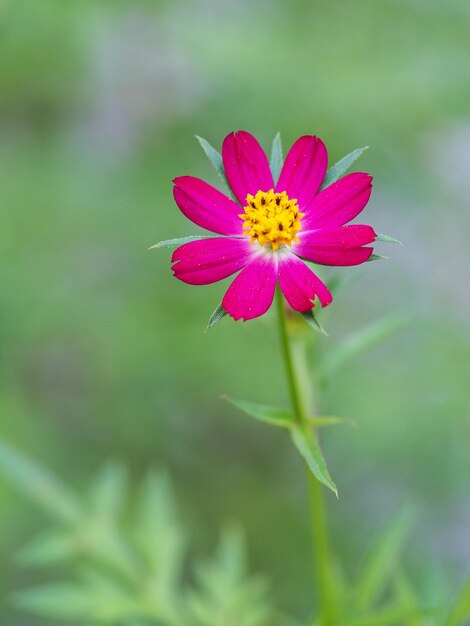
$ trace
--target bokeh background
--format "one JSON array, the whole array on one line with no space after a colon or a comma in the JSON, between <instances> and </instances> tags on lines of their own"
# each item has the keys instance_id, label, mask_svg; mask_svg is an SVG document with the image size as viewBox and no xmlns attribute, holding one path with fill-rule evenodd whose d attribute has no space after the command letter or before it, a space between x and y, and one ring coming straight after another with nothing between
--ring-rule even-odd
<instances>
[{"instance_id":1,"label":"bokeh background","mask_svg":"<svg viewBox=\"0 0 470 626\"><path fill-rule=\"evenodd\" d=\"M281 131L285 149L302 133L316 133L328 144L331 163L356 147L370 145L358 168L373 173L376 186L364 220L406 244L380 250L391 258L360 269L345 269L358 279L339 295L322 319L331 337L318 339L319 350L328 349L349 333L396 310L411 314L410 327L336 374L322 401L326 412L354 418L357 428L339 427L324 434L325 453L342 498L328 500L336 550L352 573L374 534L406 506L415 512L406 562L417 580L439 579L440 588L455 586L470 563L469 440L470 365L468 263L470 170L470 5L462 0L270 0L153 1L149 0L0 0L0 436L50 466L79 490L106 458L123 460L137 483L148 466L169 468L196 552L212 548L221 523L236 518L245 526L254 566L270 575L280 607L299 615L308 607L312 583L302 465L284 436L243 417L219 399L221 393L275 404L286 401L274 319L270 316L244 325L225 320L207 334L202 332L226 285L191 288L171 278L168 251L146 250L158 240L197 233L172 201L171 178L190 173L217 185L217 177L192 136L198 133L218 147L231 129L246 129L257 135L267 150L276 131ZM10 603L11 594L33 580L14 559L19 547L45 524L43 517L0 476L0 622L9 626L47 624L21 615Z\"/></svg>"}]
</instances>

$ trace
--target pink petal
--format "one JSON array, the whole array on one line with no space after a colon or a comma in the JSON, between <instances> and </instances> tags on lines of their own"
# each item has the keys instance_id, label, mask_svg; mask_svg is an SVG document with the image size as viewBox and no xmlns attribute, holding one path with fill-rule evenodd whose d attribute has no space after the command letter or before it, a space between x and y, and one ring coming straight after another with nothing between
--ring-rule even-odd
<instances>
[{"instance_id":1,"label":"pink petal","mask_svg":"<svg viewBox=\"0 0 470 626\"><path fill-rule=\"evenodd\" d=\"M371 226L363 225L348 225L336 227L323 228L299 233L299 242L292 247L293 252L301 257L319 264L345 266L361 264L369 259L374 249L367 247L361 247L374 241L377 235Z\"/></svg>"},{"instance_id":2,"label":"pink petal","mask_svg":"<svg viewBox=\"0 0 470 626\"><path fill-rule=\"evenodd\" d=\"M278 275L280 287L288 303L294 310L303 312L313 308L315 298L318 297L323 307L331 303L333 298L325 284L312 272L310 268L293 254L289 254L289 256L282 257L279 263L279 270Z\"/></svg>"},{"instance_id":3,"label":"pink petal","mask_svg":"<svg viewBox=\"0 0 470 626\"><path fill-rule=\"evenodd\" d=\"M357 248L340 249L336 250L330 249L320 249L318 248L308 251L308 256L305 254L301 254L302 257L318 264L333 266L351 266L361 264L369 260L373 252L373 248L367 247L355 247ZM295 253L300 254L297 248Z\"/></svg>"},{"instance_id":4,"label":"pink petal","mask_svg":"<svg viewBox=\"0 0 470 626\"><path fill-rule=\"evenodd\" d=\"M376 239L377 235L371 226L354 224L350 225L323 228L307 231L300 231L298 235L299 239L299 243L294 245L293 249L295 253L307 258L311 258L312 251L319 250L335 250L359 247L365 245L372 243Z\"/></svg>"},{"instance_id":5,"label":"pink petal","mask_svg":"<svg viewBox=\"0 0 470 626\"><path fill-rule=\"evenodd\" d=\"M269 309L272 303L275 291L277 274L277 259L276 255L259 254L247 265L231 284L224 297L222 303L223 308L236 320L242 319L247 320L261 316Z\"/></svg>"},{"instance_id":6,"label":"pink petal","mask_svg":"<svg viewBox=\"0 0 470 626\"><path fill-rule=\"evenodd\" d=\"M223 143L222 154L225 172L233 192L243 206L247 204L246 200L247 194L256 194L258 190L267 191L275 187L267 158L259 143L252 135L245 131L238 131L227 136Z\"/></svg>"},{"instance_id":7,"label":"pink petal","mask_svg":"<svg viewBox=\"0 0 470 626\"><path fill-rule=\"evenodd\" d=\"M312 201L320 186L326 174L328 159L326 147L320 139L315 136L303 136L296 141L288 153L276 187L277 192L285 191L290 198L297 198L301 212Z\"/></svg>"},{"instance_id":8,"label":"pink petal","mask_svg":"<svg viewBox=\"0 0 470 626\"><path fill-rule=\"evenodd\" d=\"M356 217L365 207L370 197L372 185L371 186L372 177L364 173L352 173L340 179L320 192L313 200L305 211L306 215L302 219L302 229L307 230L332 226L340 226L347 223Z\"/></svg>"},{"instance_id":9,"label":"pink petal","mask_svg":"<svg viewBox=\"0 0 470 626\"><path fill-rule=\"evenodd\" d=\"M214 239L204 239L187 243L176 249L172 257L174 276L185 283L196 285L209 284L223 279L238 271L246 265L253 253L248 239L212 238Z\"/></svg>"},{"instance_id":10,"label":"pink petal","mask_svg":"<svg viewBox=\"0 0 470 626\"><path fill-rule=\"evenodd\" d=\"M243 222L238 216L241 208L232 200L210 185L197 178L189 176L185 176L174 179L174 197L178 206L185 216L199 226L216 233L226 235L241 235Z\"/></svg>"}]
</instances>

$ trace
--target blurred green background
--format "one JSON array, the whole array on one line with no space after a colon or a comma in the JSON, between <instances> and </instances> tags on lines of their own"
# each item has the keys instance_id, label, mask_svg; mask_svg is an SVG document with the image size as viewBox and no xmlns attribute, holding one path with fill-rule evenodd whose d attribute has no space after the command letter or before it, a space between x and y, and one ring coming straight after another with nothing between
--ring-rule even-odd
<instances>
[{"instance_id":1,"label":"blurred green background","mask_svg":"<svg viewBox=\"0 0 470 626\"><path fill-rule=\"evenodd\" d=\"M325 452L341 498L328 497L335 548L353 571L373 536L404 507L412 507L416 516L407 557L415 576L453 589L470 563L469 338L468 244L470 177L470 4L461 0L291 0L204 0L199 2L135 0L0 0L0 437L43 461L80 490L106 458L126 462L136 483L149 465L170 469L196 554L212 546L221 523L230 518L243 522L255 567L270 574L280 607L299 615L307 608L313 591L302 465L283 435L248 420L218 399L222 393L262 402L286 402L274 319L270 316L245 324L224 320L207 335L202 330L227 285L192 288L171 278L168 251L146 251L155 241L199 232L173 205L171 179L186 173L219 182L192 135L199 134L218 147L228 132L243 128L256 134L267 149L276 131L281 131L285 149L301 134L316 133L328 144L331 163L358 146L371 146L357 167L375 175L374 193L362 220L406 243L380 250L391 260L344 271L358 276L352 287L340 293L322 319L331 337L318 339L318 349L327 350L344 335L397 309L412 314L410 328L337 373L322 401L325 412L354 418L358 427L333 429L324 434ZM0 612L2 626L47 624L21 615L11 604L10 595L33 580L15 561L15 553L44 523L44 518L0 477Z\"/></svg>"}]
</instances>

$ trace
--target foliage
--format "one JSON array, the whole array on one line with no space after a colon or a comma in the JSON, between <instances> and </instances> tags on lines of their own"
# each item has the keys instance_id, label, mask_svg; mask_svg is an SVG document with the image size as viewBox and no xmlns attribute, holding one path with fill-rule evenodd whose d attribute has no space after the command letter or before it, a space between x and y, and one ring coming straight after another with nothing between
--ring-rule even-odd
<instances>
[{"instance_id":1,"label":"foliage","mask_svg":"<svg viewBox=\"0 0 470 626\"><path fill-rule=\"evenodd\" d=\"M240 528L231 525L223 530L217 550L213 558L188 560L187 534L180 522L169 478L164 472L150 471L140 487L137 499L129 509L127 501L127 476L123 466L108 462L93 480L87 492L81 497L42 465L16 450L4 441L0 441L0 471L51 518L51 526L21 549L17 557L22 565L43 572L66 571L65 580L50 582L16 593L15 604L20 610L69 624L82 623L93 626L290 626L304 623L308 626L321 626L319 619L297 622L273 608L265 578L249 574L245 544ZM333 592L336 606L335 625L344 626L463 626L470 617L470 584L465 583L450 607L432 606L422 609L417 591L401 565L401 557L410 528L410 515L404 514L391 524L366 557L356 578L348 580L340 565L336 567ZM251 405L242 407L263 420L263 408ZM281 426L290 421L289 415L279 410L277 418ZM243 403L231 401L241 408Z\"/></svg>"},{"instance_id":2,"label":"foliage","mask_svg":"<svg viewBox=\"0 0 470 626\"><path fill-rule=\"evenodd\" d=\"M49 583L16 593L15 604L23 610L47 617L99 626L114 625L157 624L163 626L209 626L223 624L238 626L261 626L272 623L273 613L267 599L267 587L264 579L249 575L243 538L239 530L231 527L224 529L215 557L204 560L197 559L189 568L189 581L186 576L187 535L179 520L169 478L164 472L150 472L141 485L137 500L128 512L126 504L126 472L120 464L107 463L93 480L87 493L82 497L72 491L57 477L41 465L17 451L5 442L0 442L0 468L17 487L36 502L52 520L52 526L28 543L18 554L19 561L25 566L43 571L60 567L69 573L69 580Z\"/></svg>"}]
</instances>

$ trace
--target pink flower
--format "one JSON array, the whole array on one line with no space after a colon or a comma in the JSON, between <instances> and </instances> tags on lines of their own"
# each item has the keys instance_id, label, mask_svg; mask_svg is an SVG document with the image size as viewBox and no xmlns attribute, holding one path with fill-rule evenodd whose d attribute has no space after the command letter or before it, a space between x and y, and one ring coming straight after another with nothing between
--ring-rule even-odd
<instances>
[{"instance_id":1,"label":"pink flower","mask_svg":"<svg viewBox=\"0 0 470 626\"><path fill-rule=\"evenodd\" d=\"M368 245L374 242L377 236L372 227L367 225L348 225L365 207L370 197L372 177L365 173L354 173L347 175L319 192L327 170L327 149L317 136L301 136L289 150L278 181L275 185L265 153L256 139L245 131L228 134L223 143L222 156L227 179L239 204L202 180L187 175L174 180L174 198L182 213L197 225L222 236L192 241L177 248L172 257L174 276L185 283L199 285L214 283L240 271L229 287L222 301L223 308L236 320L248 320L262 315L271 307L277 283L291 308L301 313L313 309L316 297L324 308L332 301L332 295L326 286L303 261L332 266L349 266L363 263L371 257L373 248Z\"/></svg>"}]
</instances>

